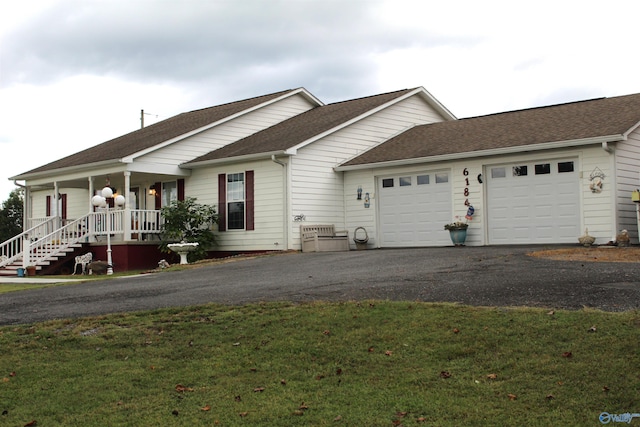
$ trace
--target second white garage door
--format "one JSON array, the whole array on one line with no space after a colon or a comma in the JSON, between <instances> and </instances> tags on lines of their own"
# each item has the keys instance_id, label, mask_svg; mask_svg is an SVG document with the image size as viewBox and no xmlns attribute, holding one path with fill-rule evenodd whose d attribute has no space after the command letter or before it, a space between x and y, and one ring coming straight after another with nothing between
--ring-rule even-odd
<instances>
[{"instance_id":1,"label":"second white garage door","mask_svg":"<svg viewBox=\"0 0 640 427\"><path fill-rule=\"evenodd\" d=\"M450 174L446 172L409 174L390 177L382 177L378 179L378 201L380 229L380 239L382 247L442 246L451 244L448 232L444 230L444 225L452 221L451 210L451 191Z\"/></svg>"},{"instance_id":2,"label":"second white garage door","mask_svg":"<svg viewBox=\"0 0 640 427\"><path fill-rule=\"evenodd\" d=\"M580 199L577 160L573 159L519 163L487 167L488 183L487 192L489 244L576 243L580 234Z\"/></svg>"}]
</instances>

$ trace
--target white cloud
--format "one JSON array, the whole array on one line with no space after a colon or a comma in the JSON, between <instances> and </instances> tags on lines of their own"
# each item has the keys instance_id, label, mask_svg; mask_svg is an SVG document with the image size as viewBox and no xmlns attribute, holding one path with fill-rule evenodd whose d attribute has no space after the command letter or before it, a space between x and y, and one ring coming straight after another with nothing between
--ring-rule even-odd
<instances>
[{"instance_id":1,"label":"white cloud","mask_svg":"<svg viewBox=\"0 0 640 427\"><path fill-rule=\"evenodd\" d=\"M245 0L129 1L31 0L27 2L1 2L0 11L0 167L6 178L139 128L140 108L164 118L181 112L286 89L304 86L326 103L410 87L423 86L459 117L464 117L596 97L640 92L635 54L637 37L632 18L640 13L640 1L612 0L604 4L590 0L519 2L498 0L443 2L400 0L347 1L341 0ZM0 176L0 199L4 199L12 186ZM146 116L147 124L156 117Z\"/></svg>"}]
</instances>

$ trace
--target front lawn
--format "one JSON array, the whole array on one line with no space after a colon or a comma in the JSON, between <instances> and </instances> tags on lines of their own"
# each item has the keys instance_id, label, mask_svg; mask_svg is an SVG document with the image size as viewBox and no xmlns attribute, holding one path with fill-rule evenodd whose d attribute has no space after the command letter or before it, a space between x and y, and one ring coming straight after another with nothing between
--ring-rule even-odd
<instances>
[{"instance_id":1,"label":"front lawn","mask_svg":"<svg viewBox=\"0 0 640 427\"><path fill-rule=\"evenodd\" d=\"M473 425L597 425L600 413L640 412L636 391L640 388L640 358L638 350L640 312L606 313L588 310L551 312L537 309L503 309L420 303L371 301L367 302L295 304L287 303L258 304L236 307L214 305L0 328L0 425L23 426L34 421L40 426L69 425L95 426L186 425L316 426Z\"/></svg>"}]
</instances>

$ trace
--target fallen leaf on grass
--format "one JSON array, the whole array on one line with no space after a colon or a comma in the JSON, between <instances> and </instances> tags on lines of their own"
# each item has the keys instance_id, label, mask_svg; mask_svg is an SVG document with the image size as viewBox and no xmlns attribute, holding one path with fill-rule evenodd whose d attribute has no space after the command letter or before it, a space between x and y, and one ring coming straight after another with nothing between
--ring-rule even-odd
<instances>
[{"instance_id":1,"label":"fallen leaf on grass","mask_svg":"<svg viewBox=\"0 0 640 427\"><path fill-rule=\"evenodd\" d=\"M461 331L457 328L454 328L453 331L453 333L457 334Z\"/></svg>"},{"instance_id":2,"label":"fallen leaf on grass","mask_svg":"<svg viewBox=\"0 0 640 427\"><path fill-rule=\"evenodd\" d=\"M297 410L293 412L292 415L300 416L304 415L304 411L300 410Z\"/></svg>"},{"instance_id":3,"label":"fallen leaf on grass","mask_svg":"<svg viewBox=\"0 0 640 427\"><path fill-rule=\"evenodd\" d=\"M546 396L547 401L548 400L551 400L555 398L556 397L552 394L550 394Z\"/></svg>"},{"instance_id":4,"label":"fallen leaf on grass","mask_svg":"<svg viewBox=\"0 0 640 427\"><path fill-rule=\"evenodd\" d=\"M256 392L262 392L266 389L263 387L257 387L256 389L255 387L253 391Z\"/></svg>"},{"instance_id":5,"label":"fallen leaf on grass","mask_svg":"<svg viewBox=\"0 0 640 427\"><path fill-rule=\"evenodd\" d=\"M5 377L2 379L2 382L6 382L5 383L10 381L9 378Z\"/></svg>"},{"instance_id":6,"label":"fallen leaf on grass","mask_svg":"<svg viewBox=\"0 0 640 427\"><path fill-rule=\"evenodd\" d=\"M210 411L211 409L210 405L205 405L207 406L202 407L201 410L204 411Z\"/></svg>"},{"instance_id":7,"label":"fallen leaf on grass","mask_svg":"<svg viewBox=\"0 0 640 427\"><path fill-rule=\"evenodd\" d=\"M341 368L337 368L336 371L336 375L340 375L342 374L342 370Z\"/></svg>"},{"instance_id":8,"label":"fallen leaf on grass","mask_svg":"<svg viewBox=\"0 0 640 427\"><path fill-rule=\"evenodd\" d=\"M446 379L451 377L451 373L450 373L447 371L441 371L440 373L440 377Z\"/></svg>"},{"instance_id":9,"label":"fallen leaf on grass","mask_svg":"<svg viewBox=\"0 0 640 427\"><path fill-rule=\"evenodd\" d=\"M179 411L177 410L173 410L172 413L174 416L178 416L179 415Z\"/></svg>"},{"instance_id":10,"label":"fallen leaf on grass","mask_svg":"<svg viewBox=\"0 0 640 427\"><path fill-rule=\"evenodd\" d=\"M589 328L588 332L596 332L596 327L595 325L593 326L590 328Z\"/></svg>"},{"instance_id":11,"label":"fallen leaf on grass","mask_svg":"<svg viewBox=\"0 0 640 427\"><path fill-rule=\"evenodd\" d=\"M240 395L238 395L234 397L234 399L237 403L238 402L242 401L242 399Z\"/></svg>"},{"instance_id":12,"label":"fallen leaf on grass","mask_svg":"<svg viewBox=\"0 0 640 427\"><path fill-rule=\"evenodd\" d=\"M514 401L518 398L517 397L515 394L510 394L512 393L508 394L508 396L509 400Z\"/></svg>"},{"instance_id":13,"label":"fallen leaf on grass","mask_svg":"<svg viewBox=\"0 0 640 427\"><path fill-rule=\"evenodd\" d=\"M397 411L396 416L402 418L406 416L407 414L407 412L398 412Z\"/></svg>"},{"instance_id":14,"label":"fallen leaf on grass","mask_svg":"<svg viewBox=\"0 0 640 427\"><path fill-rule=\"evenodd\" d=\"M325 378L325 376L321 374L319 375L318 375L314 378L317 380L321 380Z\"/></svg>"},{"instance_id":15,"label":"fallen leaf on grass","mask_svg":"<svg viewBox=\"0 0 640 427\"><path fill-rule=\"evenodd\" d=\"M547 315L551 315L551 316L555 314L555 311L552 310L548 312Z\"/></svg>"},{"instance_id":16,"label":"fallen leaf on grass","mask_svg":"<svg viewBox=\"0 0 640 427\"><path fill-rule=\"evenodd\" d=\"M386 356L390 356L392 355L392 351L388 350L386 352L385 350L385 354Z\"/></svg>"},{"instance_id":17,"label":"fallen leaf on grass","mask_svg":"<svg viewBox=\"0 0 640 427\"><path fill-rule=\"evenodd\" d=\"M308 405L307 405L303 402L302 402L298 409L302 410L306 410L309 409Z\"/></svg>"},{"instance_id":18,"label":"fallen leaf on grass","mask_svg":"<svg viewBox=\"0 0 640 427\"><path fill-rule=\"evenodd\" d=\"M571 358L572 356L572 352L564 352L562 355L562 357L567 358Z\"/></svg>"},{"instance_id":19,"label":"fallen leaf on grass","mask_svg":"<svg viewBox=\"0 0 640 427\"><path fill-rule=\"evenodd\" d=\"M14 377L16 376L16 372L14 371L9 374L10 377Z\"/></svg>"},{"instance_id":20,"label":"fallen leaf on grass","mask_svg":"<svg viewBox=\"0 0 640 427\"><path fill-rule=\"evenodd\" d=\"M330 331L328 330L324 330L323 333L325 335L330 335Z\"/></svg>"},{"instance_id":21,"label":"fallen leaf on grass","mask_svg":"<svg viewBox=\"0 0 640 427\"><path fill-rule=\"evenodd\" d=\"M248 412L242 412L238 414L240 415L238 416L242 417L246 417L248 414Z\"/></svg>"},{"instance_id":22,"label":"fallen leaf on grass","mask_svg":"<svg viewBox=\"0 0 640 427\"><path fill-rule=\"evenodd\" d=\"M602 390L604 391L602 392L608 392L610 390L608 386L603 386Z\"/></svg>"},{"instance_id":23,"label":"fallen leaf on grass","mask_svg":"<svg viewBox=\"0 0 640 427\"><path fill-rule=\"evenodd\" d=\"M487 375L487 379L493 380L497 379L497 374L493 373Z\"/></svg>"},{"instance_id":24,"label":"fallen leaf on grass","mask_svg":"<svg viewBox=\"0 0 640 427\"><path fill-rule=\"evenodd\" d=\"M180 384L177 384L175 388L176 391L181 393L184 392L191 392L195 390L192 388L186 387Z\"/></svg>"},{"instance_id":25,"label":"fallen leaf on grass","mask_svg":"<svg viewBox=\"0 0 640 427\"><path fill-rule=\"evenodd\" d=\"M35 426L37 425L37 421L35 420L33 420L24 425L24 427L30 427Z\"/></svg>"},{"instance_id":26,"label":"fallen leaf on grass","mask_svg":"<svg viewBox=\"0 0 640 427\"><path fill-rule=\"evenodd\" d=\"M373 353L374 351L374 347L369 347L368 350L369 353Z\"/></svg>"},{"instance_id":27,"label":"fallen leaf on grass","mask_svg":"<svg viewBox=\"0 0 640 427\"><path fill-rule=\"evenodd\" d=\"M281 379L280 382L282 385L286 385L287 383L285 379Z\"/></svg>"},{"instance_id":28,"label":"fallen leaf on grass","mask_svg":"<svg viewBox=\"0 0 640 427\"><path fill-rule=\"evenodd\" d=\"M343 418L341 417L343 416L339 415L337 416L332 420L335 421L339 421Z\"/></svg>"},{"instance_id":29,"label":"fallen leaf on grass","mask_svg":"<svg viewBox=\"0 0 640 427\"><path fill-rule=\"evenodd\" d=\"M419 423L421 423L426 422L426 418L424 417L420 417L415 420Z\"/></svg>"}]
</instances>

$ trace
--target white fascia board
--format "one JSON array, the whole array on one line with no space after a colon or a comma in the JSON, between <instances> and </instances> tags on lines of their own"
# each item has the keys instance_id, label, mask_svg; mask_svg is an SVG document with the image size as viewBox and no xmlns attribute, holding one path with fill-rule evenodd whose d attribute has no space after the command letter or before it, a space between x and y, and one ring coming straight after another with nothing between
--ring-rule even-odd
<instances>
[{"instance_id":1,"label":"white fascia board","mask_svg":"<svg viewBox=\"0 0 640 427\"><path fill-rule=\"evenodd\" d=\"M180 176L185 177L191 175L191 169L183 169L176 165L165 164L149 163L140 162L136 162L128 165L126 170L130 172L144 173L151 174L157 174L175 176Z\"/></svg>"},{"instance_id":2,"label":"white fascia board","mask_svg":"<svg viewBox=\"0 0 640 427\"><path fill-rule=\"evenodd\" d=\"M124 158L123 161L128 163L132 162L136 158L165 147L179 141L200 133L222 124L280 101L295 95L300 94L313 103L317 103L320 106L324 105L321 101L303 88L299 88L271 100L241 111L235 114L192 131L178 136L158 144L152 147L142 150Z\"/></svg>"},{"instance_id":3,"label":"white fascia board","mask_svg":"<svg viewBox=\"0 0 640 427\"><path fill-rule=\"evenodd\" d=\"M58 177L67 174L85 171L94 170L94 169L109 165L120 165L122 162L118 159L112 159L108 160L81 165L67 167L54 169L32 173L27 173L8 178L11 180L30 180L48 177Z\"/></svg>"},{"instance_id":4,"label":"white fascia board","mask_svg":"<svg viewBox=\"0 0 640 427\"><path fill-rule=\"evenodd\" d=\"M523 152L539 151L562 148L600 144L607 142L619 141L624 139L624 135L612 135L608 136L598 137L566 141L552 142L521 146L492 149L468 152L447 154L443 155L381 162L349 166L338 166L333 169L338 172L401 166L423 163L431 163L460 160L464 159L522 153Z\"/></svg>"},{"instance_id":5,"label":"white fascia board","mask_svg":"<svg viewBox=\"0 0 640 427\"><path fill-rule=\"evenodd\" d=\"M312 103L318 104L316 105L319 106L323 106L326 104L323 102L305 89L305 88L302 87L295 90L286 96L284 96L277 99L279 100L285 98L289 96L292 96L299 93L303 95L306 99Z\"/></svg>"},{"instance_id":6,"label":"white fascia board","mask_svg":"<svg viewBox=\"0 0 640 427\"><path fill-rule=\"evenodd\" d=\"M335 127L306 140L294 146L287 149L287 153L295 153L300 149L312 143L336 132L362 120L372 115L408 98L424 91L422 88L417 88L400 97L394 99L380 106L370 110L358 116Z\"/></svg>"},{"instance_id":7,"label":"white fascia board","mask_svg":"<svg viewBox=\"0 0 640 427\"><path fill-rule=\"evenodd\" d=\"M239 156L222 158L220 159L207 160L198 162L192 162L184 163L180 165L183 168L187 168L194 169L223 164L237 163L258 160L270 159L272 155L280 156L284 155L286 156L290 155L286 151L278 150L280 151L264 152Z\"/></svg>"},{"instance_id":8,"label":"white fascia board","mask_svg":"<svg viewBox=\"0 0 640 427\"><path fill-rule=\"evenodd\" d=\"M627 140L629 135L636 130L640 126L640 122L639 122L634 125L628 130L623 134L624 138L624 140Z\"/></svg>"},{"instance_id":9,"label":"white fascia board","mask_svg":"<svg viewBox=\"0 0 640 427\"><path fill-rule=\"evenodd\" d=\"M457 120L457 117L441 103L428 91L424 87L420 87L421 90L428 103L434 108L442 115L449 120Z\"/></svg>"}]
</instances>

